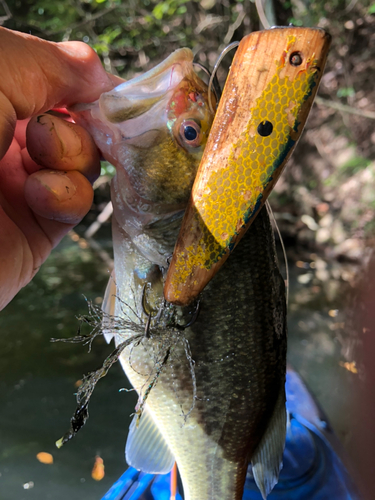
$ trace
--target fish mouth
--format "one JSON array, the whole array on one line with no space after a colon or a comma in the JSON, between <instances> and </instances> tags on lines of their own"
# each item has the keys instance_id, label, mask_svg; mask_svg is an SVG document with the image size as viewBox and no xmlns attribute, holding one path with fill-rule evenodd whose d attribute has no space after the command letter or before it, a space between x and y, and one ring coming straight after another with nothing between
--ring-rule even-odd
<instances>
[{"instance_id":1,"label":"fish mouth","mask_svg":"<svg viewBox=\"0 0 375 500\"><path fill-rule=\"evenodd\" d=\"M187 48L177 50L158 65L144 74L122 83L111 90L102 94L98 100L93 103L73 105L69 110L76 122L84 125L92 134L94 138L98 135L97 130L105 127L107 137L113 135L113 141L120 140L131 141L152 130L156 131L165 126L165 107L177 86L186 78L197 83L198 78L192 68L192 64L194 56L191 50ZM145 147L151 146L148 140Z\"/></svg>"},{"instance_id":2,"label":"fish mouth","mask_svg":"<svg viewBox=\"0 0 375 500\"><path fill-rule=\"evenodd\" d=\"M145 113L158 102L165 97L168 92L177 86L186 75L187 66L191 65L193 58L193 53L188 49L184 48L174 52L165 60L150 71L116 87L112 91L102 94L99 100L99 105L102 112L111 123L119 123L139 116Z\"/></svg>"},{"instance_id":3,"label":"fish mouth","mask_svg":"<svg viewBox=\"0 0 375 500\"><path fill-rule=\"evenodd\" d=\"M128 166L131 162L132 155L143 155L145 151L160 144L168 136L172 134L169 125L168 119L169 104L179 87L189 87L205 90L204 85L197 76L193 69L193 61L194 55L190 49L182 48L172 53L168 58L146 73L121 84L109 91L102 94L98 100L93 103L75 105L69 109L74 120L90 132L101 152L102 156L113 164L122 178L123 189L127 203L136 211L145 206L148 212L155 201L140 190L140 182L134 180L135 171L129 172ZM157 210L162 213L169 212L168 202L158 204ZM181 202L170 207L172 211L181 209Z\"/></svg>"}]
</instances>

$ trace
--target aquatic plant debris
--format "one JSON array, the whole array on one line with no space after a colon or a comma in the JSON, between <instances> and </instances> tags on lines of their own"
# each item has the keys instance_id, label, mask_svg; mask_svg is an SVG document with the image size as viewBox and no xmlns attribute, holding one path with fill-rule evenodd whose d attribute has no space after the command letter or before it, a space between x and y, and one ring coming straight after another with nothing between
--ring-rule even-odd
<instances>
[{"instance_id":1,"label":"aquatic plant debris","mask_svg":"<svg viewBox=\"0 0 375 500\"><path fill-rule=\"evenodd\" d=\"M63 342L88 344L90 352L93 340L98 336L109 332L116 333L118 337L127 336L105 360L100 368L83 377L82 383L78 387L76 395L77 407L70 421L70 429L55 443L58 449L72 439L85 424L89 416L88 408L90 399L98 381L106 375L113 364L117 362L125 348L129 346L136 347L144 341L149 341L163 339L164 343L160 343L159 350L155 355L154 370L150 373L144 386L146 390L140 392L135 411L138 425L144 409L148 396L156 384L173 351L174 345L182 340L186 358L189 364L193 383L193 400L190 410L185 413L181 408L185 423L195 405L196 395L196 381L194 367L194 361L191 356L189 344L178 325L173 324L169 326L149 325L146 334L145 325L139 317L139 323L132 321L123 309L122 313L126 317L110 315L106 313L99 307L88 301L89 315L77 317L80 322L77 335L71 338L51 339L52 342ZM81 334L83 324L89 325L91 329L90 333L86 335ZM133 335L128 336L131 331ZM124 306L129 307L125 302Z\"/></svg>"},{"instance_id":2,"label":"aquatic plant debris","mask_svg":"<svg viewBox=\"0 0 375 500\"><path fill-rule=\"evenodd\" d=\"M100 481L104 478L105 474L105 468L103 459L99 456L97 455L95 458L95 462L91 473L91 477L96 481Z\"/></svg>"},{"instance_id":3,"label":"aquatic plant debris","mask_svg":"<svg viewBox=\"0 0 375 500\"><path fill-rule=\"evenodd\" d=\"M339 364L342 368L343 367L350 372L354 374L358 374L358 370L356 366L356 362L355 361L351 362L346 362L340 361Z\"/></svg>"},{"instance_id":4,"label":"aquatic plant debris","mask_svg":"<svg viewBox=\"0 0 375 500\"><path fill-rule=\"evenodd\" d=\"M118 361L118 359L124 349L133 342L141 339L143 335L135 335L122 343L108 356L104 362L102 367L95 371L84 377L82 385L78 389L76 396L77 402L77 407L71 419L71 426L67 433L55 443L59 449L64 444L74 437L77 432L84 426L89 416L88 409L89 402L94 389L99 379L106 375L113 364Z\"/></svg>"}]
</instances>

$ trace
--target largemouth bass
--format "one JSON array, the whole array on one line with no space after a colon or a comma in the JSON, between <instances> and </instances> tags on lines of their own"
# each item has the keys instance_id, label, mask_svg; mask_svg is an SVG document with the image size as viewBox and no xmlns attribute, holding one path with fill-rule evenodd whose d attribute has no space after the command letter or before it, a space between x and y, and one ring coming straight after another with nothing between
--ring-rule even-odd
<instances>
[{"instance_id":1,"label":"largemouth bass","mask_svg":"<svg viewBox=\"0 0 375 500\"><path fill-rule=\"evenodd\" d=\"M98 102L75 108L72 113L76 121L89 130L106 159L116 166L116 175L112 183L112 199L114 207L113 228L115 271L106 292L103 308L115 318L125 318L135 324L114 334L117 345L130 338L142 327L145 335L139 336L122 352L120 360L127 376L140 396L126 446L126 459L129 465L148 472L161 473L169 471L176 460L180 472L186 500L241 500L248 463L252 463L255 477L264 499L277 481L284 446L286 425L285 394L286 348L286 312L284 283L277 266L273 235L267 212L263 210L224 267L206 287L199 301L199 317L197 301L184 308L164 302L163 285L183 214L213 118L207 105L207 89L193 71L192 52L182 48L153 70L102 95Z\"/></svg>"}]
</instances>

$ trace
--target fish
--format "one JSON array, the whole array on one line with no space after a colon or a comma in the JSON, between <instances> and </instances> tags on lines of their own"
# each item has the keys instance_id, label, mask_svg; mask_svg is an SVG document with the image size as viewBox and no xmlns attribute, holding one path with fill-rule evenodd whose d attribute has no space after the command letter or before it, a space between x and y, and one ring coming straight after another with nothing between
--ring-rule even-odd
<instances>
[{"instance_id":1,"label":"fish","mask_svg":"<svg viewBox=\"0 0 375 500\"><path fill-rule=\"evenodd\" d=\"M249 462L264 499L277 481L282 459L286 430L285 387L286 361L286 317L285 284L278 267L273 232L267 211L263 209L224 266L207 285L198 299L184 307L168 303L164 298L163 287L182 218L213 119L208 103L208 89L194 73L192 51L181 48L152 70L104 94L94 104L77 106L70 110L75 121L88 129L105 158L117 168L112 182L114 267L103 302L106 336L114 336L123 369L138 394L138 401L126 444L126 460L129 465L149 473L166 473L177 463L183 486L185 500L241 500Z\"/></svg>"}]
</instances>

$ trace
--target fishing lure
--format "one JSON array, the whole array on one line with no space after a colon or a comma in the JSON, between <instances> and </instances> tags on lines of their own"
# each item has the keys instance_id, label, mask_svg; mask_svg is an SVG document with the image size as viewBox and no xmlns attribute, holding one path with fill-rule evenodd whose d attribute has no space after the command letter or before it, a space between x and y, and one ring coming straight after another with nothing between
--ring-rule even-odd
<instances>
[{"instance_id":1,"label":"fishing lure","mask_svg":"<svg viewBox=\"0 0 375 500\"><path fill-rule=\"evenodd\" d=\"M321 28L278 28L252 33L241 41L233 62L199 168L168 272L164 290L165 299L173 304L186 305L193 301L217 272L245 233L268 197L285 166L301 134L313 102L325 65L331 37Z\"/></svg>"}]
</instances>

